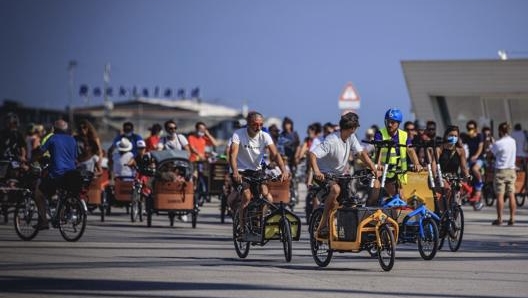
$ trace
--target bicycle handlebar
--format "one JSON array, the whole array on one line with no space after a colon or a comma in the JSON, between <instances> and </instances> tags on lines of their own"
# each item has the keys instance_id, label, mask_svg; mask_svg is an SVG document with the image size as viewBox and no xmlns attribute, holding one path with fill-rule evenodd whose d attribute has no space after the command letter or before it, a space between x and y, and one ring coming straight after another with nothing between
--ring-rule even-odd
<instances>
[{"instance_id":1,"label":"bicycle handlebar","mask_svg":"<svg viewBox=\"0 0 528 298\"><path fill-rule=\"evenodd\" d=\"M408 145L404 144L400 144L395 142L391 139L392 140L380 140L382 141L376 140L362 140L363 143L365 143L373 145L377 148L386 148L405 147L409 147Z\"/></svg>"}]
</instances>

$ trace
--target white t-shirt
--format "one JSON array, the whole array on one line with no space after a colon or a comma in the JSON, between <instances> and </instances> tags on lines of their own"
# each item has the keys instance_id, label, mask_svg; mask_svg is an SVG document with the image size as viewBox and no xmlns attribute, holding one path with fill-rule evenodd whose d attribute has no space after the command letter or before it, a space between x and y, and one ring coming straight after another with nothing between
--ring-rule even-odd
<instances>
[{"instance_id":1,"label":"white t-shirt","mask_svg":"<svg viewBox=\"0 0 528 298\"><path fill-rule=\"evenodd\" d=\"M317 163L321 172L326 173L342 174L347 166L349 156L351 149L354 154L360 153L363 149L355 134L353 134L345 141L342 140L340 136L340 131L331 134L326 137L323 142L311 151L317 158Z\"/></svg>"},{"instance_id":2,"label":"white t-shirt","mask_svg":"<svg viewBox=\"0 0 528 298\"><path fill-rule=\"evenodd\" d=\"M247 170L257 170L261 169L261 162L265 155L267 146L273 144L273 140L269 134L261 130L254 138L250 138L247 132L247 128L242 128L235 131L232 137L232 143L239 145L237 160L238 171Z\"/></svg>"},{"instance_id":3,"label":"white t-shirt","mask_svg":"<svg viewBox=\"0 0 528 298\"><path fill-rule=\"evenodd\" d=\"M83 168L87 171L94 173L95 171L95 166L96 164L99 160L99 156L97 155L93 155L88 159L82 162L79 162L79 166Z\"/></svg>"},{"instance_id":4,"label":"white t-shirt","mask_svg":"<svg viewBox=\"0 0 528 298\"><path fill-rule=\"evenodd\" d=\"M516 147L515 140L511 136L507 135L495 141L492 146L491 151L495 157L495 169L515 169Z\"/></svg>"},{"instance_id":5,"label":"white t-shirt","mask_svg":"<svg viewBox=\"0 0 528 298\"><path fill-rule=\"evenodd\" d=\"M319 144L321 144L324 139L323 135L318 137L314 138L311 145L309 149L309 151L311 151L316 148Z\"/></svg>"},{"instance_id":6,"label":"white t-shirt","mask_svg":"<svg viewBox=\"0 0 528 298\"><path fill-rule=\"evenodd\" d=\"M127 165L134 157L133 153L130 151L122 154L121 155L119 151L113 153L113 172L116 177L134 177L135 175L135 170Z\"/></svg>"},{"instance_id":7,"label":"white t-shirt","mask_svg":"<svg viewBox=\"0 0 528 298\"><path fill-rule=\"evenodd\" d=\"M160 139L158 144L160 144L164 147L162 149L183 150L186 145L188 145L188 141L186 137L185 136L181 134L177 134L177 137L172 139L172 140L165 136Z\"/></svg>"},{"instance_id":8,"label":"white t-shirt","mask_svg":"<svg viewBox=\"0 0 528 298\"><path fill-rule=\"evenodd\" d=\"M511 132L511 137L515 140L516 144L516 155L519 157L526 157L526 152L524 151L526 140L526 136L524 131L520 130L515 130Z\"/></svg>"}]
</instances>

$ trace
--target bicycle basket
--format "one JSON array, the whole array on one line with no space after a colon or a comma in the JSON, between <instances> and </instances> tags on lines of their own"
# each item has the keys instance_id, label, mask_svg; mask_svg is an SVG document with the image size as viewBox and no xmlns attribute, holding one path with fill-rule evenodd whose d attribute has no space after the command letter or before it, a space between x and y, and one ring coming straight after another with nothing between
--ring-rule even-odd
<instances>
[{"instance_id":1,"label":"bicycle basket","mask_svg":"<svg viewBox=\"0 0 528 298\"><path fill-rule=\"evenodd\" d=\"M350 242L356 241L357 233L357 228L359 220L358 215L358 208L340 208L336 211L334 224L337 238L338 241L352 241Z\"/></svg>"}]
</instances>

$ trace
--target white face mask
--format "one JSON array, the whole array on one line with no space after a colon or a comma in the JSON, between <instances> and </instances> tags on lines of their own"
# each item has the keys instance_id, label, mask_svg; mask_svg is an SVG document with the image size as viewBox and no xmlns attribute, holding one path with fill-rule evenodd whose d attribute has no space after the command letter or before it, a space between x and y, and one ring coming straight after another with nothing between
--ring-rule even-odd
<instances>
[{"instance_id":1,"label":"white face mask","mask_svg":"<svg viewBox=\"0 0 528 298\"><path fill-rule=\"evenodd\" d=\"M197 134L199 137L202 137L206 134L204 132L200 131L198 131Z\"/></svg>"},{"instance_id":2,"label":"white face mask","mask_svg":"<svg viewBox=\"0 0 528 298\"><path fill-rule=\"evenodd\" d=\"M173 139L177 138L177 133L172 133L171 136L172 140Z\"/></svg>"}]
</instances>

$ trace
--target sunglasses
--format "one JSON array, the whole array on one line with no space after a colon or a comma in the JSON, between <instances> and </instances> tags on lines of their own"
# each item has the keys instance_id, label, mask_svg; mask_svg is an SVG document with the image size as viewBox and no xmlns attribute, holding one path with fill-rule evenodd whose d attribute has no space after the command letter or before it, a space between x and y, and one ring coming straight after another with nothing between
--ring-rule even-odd
<instances>
[{"instance_id":1,"label":"sunglasses","mask_svg":"<svg viewBox=\"0 0 528 298\"><path fill-rule=\"evenodd\" d=\"M171 126L166 129L168 130L175 130L178 128L175 126Z\"/></svg>"}]
</instances>

